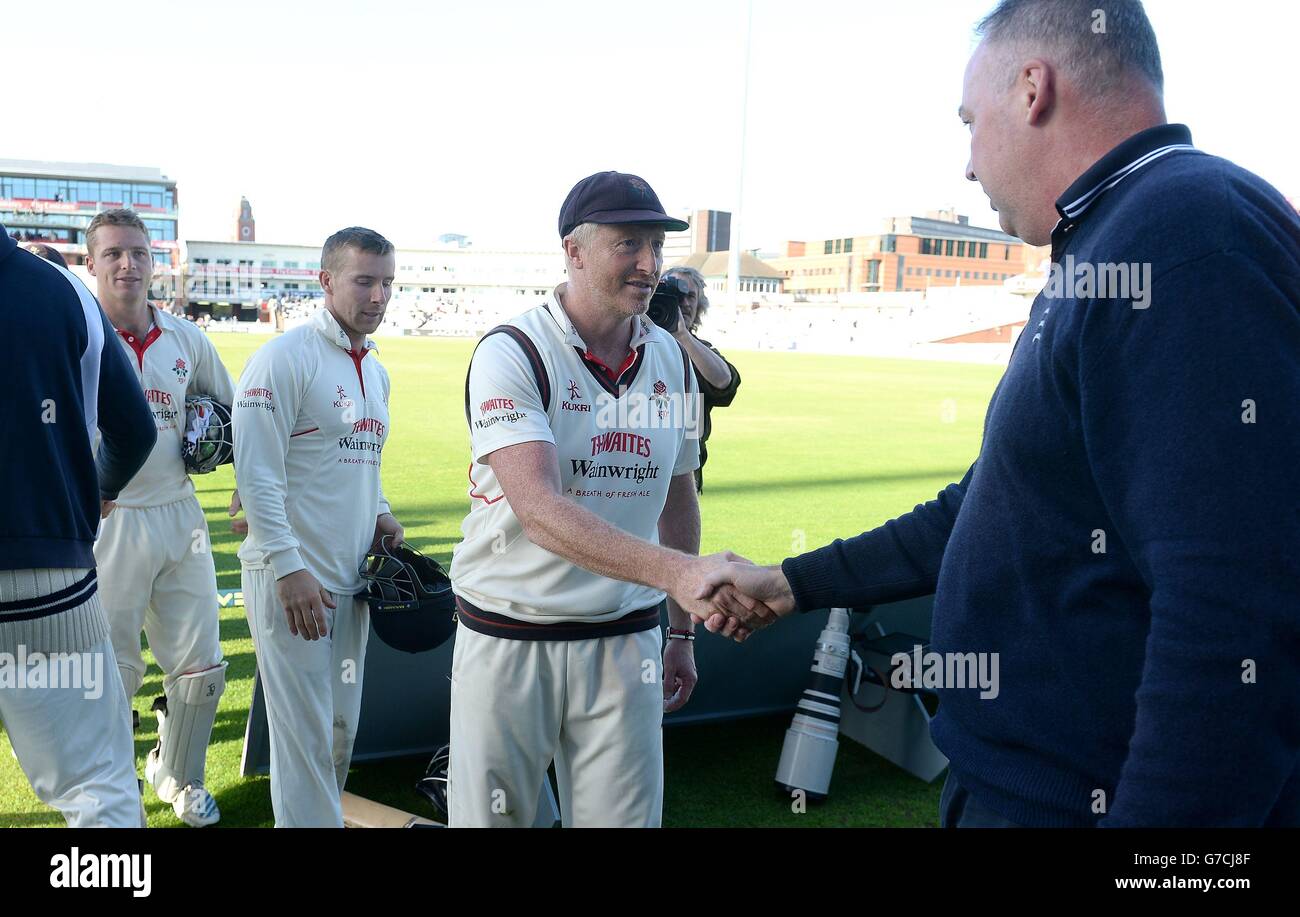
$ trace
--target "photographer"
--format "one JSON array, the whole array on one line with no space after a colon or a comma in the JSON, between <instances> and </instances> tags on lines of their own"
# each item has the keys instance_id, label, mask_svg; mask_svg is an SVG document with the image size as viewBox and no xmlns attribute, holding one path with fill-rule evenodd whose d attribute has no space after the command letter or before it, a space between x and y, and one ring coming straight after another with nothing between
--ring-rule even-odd
<instances>
[{"instance_id":1,"label":"photographer","mask_svg":"<svg viewBox=\"0 0 1300 917\"><path fill-rule=\"evenodd\" d=\"M703 400L702 423L700 441L700 467L695 473L697 491L703 491L702 469L707 459L706 442L711 432L710 413L713 407L726 407L732 403L741 381L739 373L711 344L698 338L694 334L709 306L704 278L697 269L686 267L674 267L665 272L663 280L670 287L676 286L681 295L677 321L668 329L684 349L692 363Z\"/></svg>"}]
</instances>

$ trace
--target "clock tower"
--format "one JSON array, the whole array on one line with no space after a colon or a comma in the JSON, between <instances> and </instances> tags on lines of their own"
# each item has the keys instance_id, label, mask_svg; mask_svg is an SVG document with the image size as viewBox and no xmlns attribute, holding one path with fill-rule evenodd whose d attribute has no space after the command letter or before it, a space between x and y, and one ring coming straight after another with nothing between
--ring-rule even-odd
<instances>
[{"instance_id":1,"label":"clock tower","mask_svg":"<svg viewBox=\"0 0 1300 917\"><path fill-rule=\"evenodd\" d=\"M241 196L241 199L237 224L237 242L255 242L255 221L252 214L251 206L247 198Z\"/></svg>"}]
</instances>

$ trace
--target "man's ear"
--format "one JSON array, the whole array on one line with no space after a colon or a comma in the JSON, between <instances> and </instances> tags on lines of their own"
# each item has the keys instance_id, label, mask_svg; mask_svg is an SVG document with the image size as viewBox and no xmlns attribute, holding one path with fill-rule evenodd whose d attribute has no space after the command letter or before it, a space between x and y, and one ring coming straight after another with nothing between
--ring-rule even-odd
<instances>
[{"instance_id":1,"label":"man's ear","mask_svg":"<svg viewBox=\"0 0 1300 917\"><path fill-rule=\"evenodd\" d=\"M324 292L333 295L331 273L327 270L323 269L319 271L318 279L321 287Z\"/></svg>"},{"instance_id":2,"label":"man's ear","mask_svg":"<svg viewBox=\"0 0 1300 917\"><path fill-rule=\"evenodd\" d=\"M565 255L574 269L582 269L583 266L581 254L581 248L575 239L565 239L563 243Z\"/></svg>"},{"instance_id":3,"label":"man's ear","mask_svg":"<svg viewBox=\"0 0 1300 917\"><path fill-rule=\"evenodd\" d=\"M1055 74L1052 65L1040 59L1031 59L1024 64L1019 74L1017 89L1023 99L1026 122L1028 126L1040 126L1049 115L1054 106L1055 86Z\"/></svg>"},{"instance_id":4,"label":"man's ear","mask_svg":"<svg viewBox=\"0 0 1300 917\"><path fill-rule=\"evenodd\" d=\"M97 276L94 256L88 253L85 265L88 273L92 276Z\"/></svg>"}]
</instances>

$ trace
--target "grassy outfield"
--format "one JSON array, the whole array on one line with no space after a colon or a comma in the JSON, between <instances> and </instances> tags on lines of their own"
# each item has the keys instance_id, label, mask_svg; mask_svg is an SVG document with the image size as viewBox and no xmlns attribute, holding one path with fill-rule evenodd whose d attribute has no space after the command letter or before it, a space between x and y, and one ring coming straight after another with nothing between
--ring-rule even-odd
<instances>
[{"instance_id":1,"label":"grassy outfield","mask_svg":"<svg viewBox=\"0 0 1300 917\"><path fill-rule=\"evenodd\" d=\"M728 353L744 379L734 406L715 412L702 505L704 553L730 548L764 564L869 528L916 505L962 475L978 451L984 409L1002 370L998 367L804 354ZM829 802L796 816L771 787L788 718L671 728L665 735L666 826L934 825L937 821L939 784L925 785L852 742L842 743ZM470 455L462 405L465 370L473 345L468 339L380 339L380 356L392 376L391 432L384 455L384 488L411 542L446 566L468 505L466 470ZM242 607L221 611L222 644L230 666L209 755L207 783L221 805L224 826L271 825L268 777L243 779L238 772L255 658ZM221 589L239 589L237 543L225 511L235 481L228 467L196 481L208 518ZM428 814L427 805L410 789L427 762L408 759L356 766L348 789L411 811ZM0 732L0 826L62 825L62 817L37 801ZM162 692L162 672L151 667L135 703L143 720L136 744L139 766L156 739L149 703ZM236 379L250 353L267 338L229 333L212 335L225 363ZM147 789L145 803L151 826L178 826L178 818Z\"/></svg>"}]
</instances>

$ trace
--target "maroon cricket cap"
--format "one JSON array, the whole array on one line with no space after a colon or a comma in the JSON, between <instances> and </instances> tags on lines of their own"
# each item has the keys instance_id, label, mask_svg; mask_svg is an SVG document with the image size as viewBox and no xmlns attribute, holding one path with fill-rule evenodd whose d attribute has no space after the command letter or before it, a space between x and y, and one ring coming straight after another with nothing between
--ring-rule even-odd
<instances>
[{"instance_id":1,"label":"maroon cricket cap","mask_svg":"<svg viewBox=\"0 0 1300 917\"><path fill-rule=\"evenodd\" d=\"M601 224L645 223L663 225L668 231L682 231L689 228L689 223L667 215L654 191L647 182L635 175L613 171L595 173L578 182L568 194L561 209L558 224L561 238L565 237L578 225L585 222Z\"/></svg>"}]
</instances>

